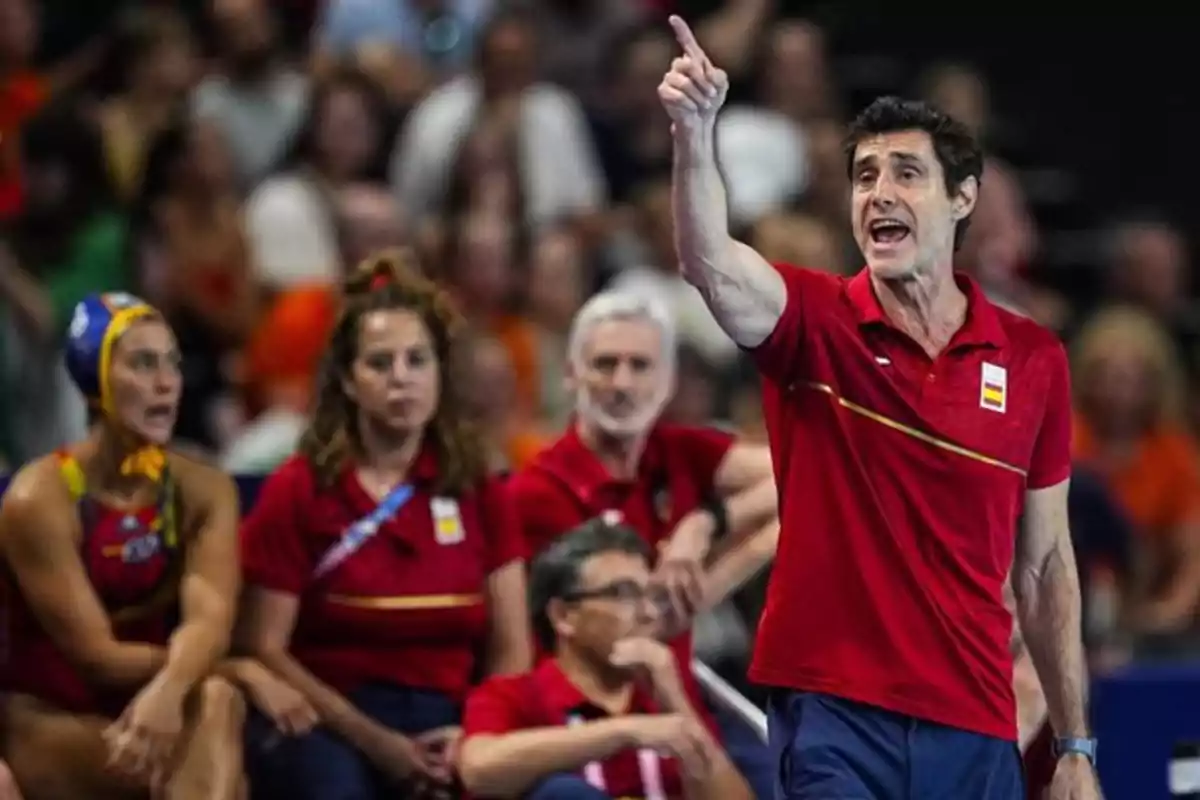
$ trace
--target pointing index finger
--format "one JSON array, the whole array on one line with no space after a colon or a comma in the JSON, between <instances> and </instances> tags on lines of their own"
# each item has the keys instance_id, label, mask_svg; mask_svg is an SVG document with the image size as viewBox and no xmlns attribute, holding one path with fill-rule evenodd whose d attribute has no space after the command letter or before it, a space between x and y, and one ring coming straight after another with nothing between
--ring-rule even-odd
<instances>
[{"instance_id":1,"label":"pointing index finger","mask_svg":"<svg viewBox=\"0 0 1200 800\"><path fill-rule=\"evenodd\" d=\"M695 37L689 25L679 15L671 15L668 20L678 42L686 54L701 64L707 64L709 59Z\"/></svg>"}]
</instances>

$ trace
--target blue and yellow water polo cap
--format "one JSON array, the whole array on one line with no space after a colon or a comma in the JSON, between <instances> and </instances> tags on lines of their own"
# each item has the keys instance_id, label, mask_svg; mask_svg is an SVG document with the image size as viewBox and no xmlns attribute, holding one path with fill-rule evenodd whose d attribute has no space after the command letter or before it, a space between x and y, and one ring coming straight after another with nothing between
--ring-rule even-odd
<instances>
[{"instance_id":1,"label":"blue and yellow water polo cap","mask_svg":"<svg viewBox=\"0 0 1200 800\"><path fill-rule=\"evenodd\" d=\"M76 305L66 336L65 357L69 374L90 404L110 419L116 417L110 382L113 350L118 339L137 320L159 314L156 309L141 299L126 293L90 294ZM165 455L159 447L146 447L133 454L121 468L126 474L138 472L157 479L165 463Z\"/></svg>"}]
</instances>

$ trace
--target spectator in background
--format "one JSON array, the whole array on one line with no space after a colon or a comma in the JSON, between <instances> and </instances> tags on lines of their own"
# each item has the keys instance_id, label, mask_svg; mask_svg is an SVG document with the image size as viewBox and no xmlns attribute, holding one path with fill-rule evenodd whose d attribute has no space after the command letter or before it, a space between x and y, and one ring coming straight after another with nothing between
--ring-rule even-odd
<instances>
[{"instance_id":1,"label":"spectator in background","mask_svg":"<svg viewBox=\"0 0 1200 800\"><path fill-rule=\"evenodd\" d=\"M282 171L259 184L246 203L247 229L258 282L271 292L312 283L337 285L342 268L335 216L336 192L354 183L382 181L384 152L391 127L389 111L382 93L368 77L357 71L341 71L320 84L312 100L311 110Z\"/></svg>"},{"instance_id":2,"label":"spectator in background","mask_svg":"<svg viewBox=\"0 0 1200 800\"><path fill-rule=\"evenodd\" d=\"M316 29L315 72L322 74L338 63L354 63L361 68L378 63L383 69L377 74L396 101L406 105L416 101L443 77L451 76L469 64L478 43L478 37L494 4L493 0L329 0L323 4L323 12Z\"/></svg>"},{"instance_id":3,"label":"spectator in background","mask_svg":"<svg viewBox=\"0 0 1200 800\"><path fill-rule=\"evenodd\" d=\"M752 229L748 243L772 263L800 264L816 269L842 275L850 275L858 262L847 263L835 233L819 218L796 212L769 214L759 219Z\"/></svg>"},{"instance_id":4,"label":"spectator in background","mask_svg":"<svg viewBox=\"0 0 1200 800\"><path fill-rule=\"evenodd\" d=\"M674 224L671 208L671 186L668 178L645 186L636 204L638 227L644 255L640 266L624 270L613 279L611 288L624 292L652 296L670 310L681 342L693 348L711 364L719 368L729 367L738 355L737 347L721 328L696 290L685 282L679 272L674 237Z\"/></svg>"},{"instance_id":5,"label":"spectator in background","mask_svg":"<svg viewBox=\"0 0 1200 800\"><path fill-rule=\"evenodd\" d=\"M348 271L376 253L409 245L411 241L408 218L391 193L380 184L358 183L348 185L341 189L335 198L335 218L343 270Z\"/></svg>"},{"instance_id":6,"label":"spectator in background","mask_svg":"<svg viewBox=\"0 0 1200 800\"><path fill-rule=\"evenodd\" d=\"M184 18L170 8L138 8L127 11L118 24L113 50L119 60L119 92L105 101L99 111L108 165L116 193L122 201L133 202L139 194L148 148L158 134L174 121L197 76L191 33Z\"/></svg>"},{"instance_id":7,"label":"spectator in background","mask_svg":"<svg viewBox=\"0 0 1200 800\"><path fill-rule=\"evenodd\" d=\"M580 103L566 90L538 80L536 30L528 15L516 12L501 12L490 23L482 37L475 72L453 79L434 90L409 114L392 156L391 181L403 205L420 219L436 214L444 205L453 163L472 129L483 121L499 119L499 126L513 132L520 167L521 191L525 200L525 221L535 228L599 212L607 193Z\"/></svg>"},{"instance_id":8,"label":"spectator in background","mask_svg":"<svg viewBox=\"0 0 1200 800\"><path fill-rule=\"evenodd\" d=\"M245 189L253 186L275 168L300 128L307 112L309 97L309 79L283 62L278 46L276 24L266 0L209 0L215 38L218 43L217 69L199 84L192 97L193 108L202 117L214 120L222 130L229 144L239 185Z\"/></svg>"},{"instance_id":9,"label":"spectator in background","mask_svg":"<svg viewBox=\"0 0 1200 800\"><path fill-rule=\"evenodd\" d=\"M528 279L528 316L535 329L534 333L537 343L537 369L539 380L537 417L549 430L558 430L565 426L572 411L572 405L565 389L568 335L572 321L587 296L587 281L584 249L579 240L569 229L563 227L542 232L535 243Z\"/></svg>"},{"instance_id":10,"label":"spectator in background","mask_svg":"<svg viewBox=\"0 0 1200 800\"><path fill-rule=\"evenodd\" d=\"M449 220L450 228L442 259L446 271L443 279L459 306L479 332L495 337L507 350L516 378L517 400L524 412L534 412L538 403L538 351L535 329L520 312L525 286L523 264L528 248L524 229L509 225L501 217L481 211Z\"/></svg>"},{"instance_id":11,"label":"spectator in background","mask_svg":"<svg viewBox=\"0 0 1200 800\"><path fill-rule=\"evenodd\" d=\"M680 668L669 648L651 638L658 617L646 543L633 529L593 519L567 532L534 562L529 583L535 626L541 646L552 655L528 674L492 679L471 693L464 716L465 737L459 762L465 786L474 797L538 800L600 800L629 797L746 800L755 796L706 729L680 679Z\"/></svg>"},{"instance_id":12,"label":"spectator in background","mask_svg":"<svg viewBox=\"0 0 1200 800\"><path fill-rule=\"evenodd\" d=\"M527 409L523 409L518 400L515 376L507 348L498 340L481 335L469 342L467 349L466 368L463 379L469 412L480 423L481 431L493 457L493 467L496 471L507 472L521 469L533 460L549 441L535 427Z\"/></svg>"},{"instance_id":13,"label":"spectator in background","mask_svg":"<svg viewBox=\"0 0 1200 800\"><path fill-rule=\"evenodd\" d=\"M623 205L633 200L637 187L643 182L670 174L671 144L668 120L662 115L655 90L656 82L669 66L674 54L673 40L661 24L647 23L627 30L615 38L605 61L610 66L606 73L609 78L600 96L594 99L589 109L589 119L598 154L613 202Z\"/></svg>"},{"instance_id":14,"label":"spectator in background","mask_svg":"<svg viewBox=\"0 0 1200 800\"><path fill-rule=\"evenodd\" d=\"M1107 287L1116 301L1132 304L1155 316L1174 342L1184 360L1188 390L1192 399L1188 411L1189 423L1194 430L1200 430L1200 403L1196 399L1200 390L1200 321L1193 296L1187 243L1181 231L1161 215L1144 213L1129 216L1110 226L1107 232Z\"/></svg>"},{"instance_id":15,"label":"spectator in background","mask_svg":"<svg viewBox=\"0 0 1200 800\"><path fill-rule=\"evenodd\" d=\"M39 22L35 6L28 0L0 0L0 221L11 221L20 213L24 199L21 146L23 126L47 103L51 93L49 81L32 68L31 61L38 46Z\"/></svg>"},{"instance_id":16,"label":"spectator in background","mask_svg":"<svg viewBox=\"0 0 1200 800\"><path fill-rule=\"evenodd\" d=\"M289 289L278 294L260 321L245 350L241 373L245 416L249 422L226 447L221 462L230 472L264 474L272 471L293 454L308 423L321 359L341 306L340 288L317 283ZM404 245L408 237L405 221L390 192L374 184L354 184L338 192L335 202L342 270L346 274L373 255Z\"/></svg>"},{"instance_id":17,"label":"spectator in background","mask_svg":"<svg viewBox=\"0 0 1200 800\"><path fill-rule=\"evenodd\" d=\"M667 310L650 296L608 290L592 298L581 309L572 328L568 354L569 388L576 402L576 417L562 436L510 480L529 552L535 555L550 547L563 532L591 517L620 521L633 527L656 552L656 579L667 588L672 603L658 635L670 642L680 664L690 665L692 657L691 615L721 603L772 558L778 529L773 473L766 447L746 445L723 431L674 425L659 421L676 381L676 330ZM763 746L730 718L713 719L739 768L762 797L770 795L776 769ZM737 541L719 575L709 566L715 542L727 533ZM698 684L688 668L683 679L698 709L704 707Z\"/></svg>"},{"instance_id":18,"label":"spectator in background","mask_svg":"<svg viewBox=\"0 0 1200 800\"><path fill-rule=\"evenodd\" d=\"M259 743L248 761L257 798L385 797L451 787L462 700L474 676L518 673L528 668L531 654L521 534L502 483L488 474L485 451L465 419L450 362L460 321L443 291L397 257L386 256L362 264L347 282L345 304L333 332L312 421L297 455L269 478L242 530L246 588L243 643L273 671L301 691L318 711L323 726L305 736L277 739L260 718L249 721Z\"/></svg>"},{"instance_id":19,"label":"spectator in background","mask_svg":"<svg viewBox=\"0 0 1200 800\"><path fill-rule=\"evenodd\" d=\"M1074 344L1073 365L1076 418L1073 456L1102 478L1138 526L1137 565L1129 606L1129 623L1140 634L1175 634L1191 629L1200 599L1200 455L1182 420L1182 368L1171 340L1152 318L1132 309L1114 308L1101 312L1084 327Z\"/></svg>"},{"instance_id":20,"label":"spectator in background","mask_svg":"<svg viewBox=\"0 0 1200 800\"><path fill-rule=\"evenodd\" d=\"M28 125L24 150L25 202L6 242L5 264L0 269L0 296L4 310L3 390L0 395L7 404L3 420L10 463L21 463L55 449L84 433L85 406L62 367L60 344L75 305L90 292L127 290L131 285L127 264L127 228L125 220L115 211L99 133L92 120L75 107L60 102L48 108Z\"/></svg>"},{"instance_id":21,"label":"spectator in background","mask_svg":"<svg viewBox=\"0 0 1200 800\"><path fill-rule=\"evenodd\" d=\"M143 292L164 312L177 333L182 354L185 390L177 427L178 437L208 449L216 449L229 433L223 416L233 413L228 358L245 343L257 321L259 301L243 227L242 212L222 131L205 120L179 115L162 130L149 147L144 178L133 216L134 249Z\"/></svg>"}]
</instances>

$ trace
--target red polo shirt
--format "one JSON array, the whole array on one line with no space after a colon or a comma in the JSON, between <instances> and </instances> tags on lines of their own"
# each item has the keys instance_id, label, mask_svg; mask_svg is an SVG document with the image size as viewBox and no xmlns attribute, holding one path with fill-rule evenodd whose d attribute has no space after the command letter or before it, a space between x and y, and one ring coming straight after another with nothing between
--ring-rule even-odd
<instances>
[{"instance_id":1,"label":"red polo shirt","mask_svg":"<svg viewBox=\"0 0 1200 800\"><path fill-rule=\"evenodd\" d=\"M483 735L499 735L529 729L561 726L608 718L608 714L587 699L562 671L556 659L544 659L530 674L492 678L471 692L465 707L463 723L464 736ZM658 782L665 797L674 798L682 797L682 783L677 761L660 757L650 751L640 752L636 749L627 749L581 768L580 774L612 798L641 798L654 795L654 784ZM635 686L626 714L657 714L661 711L649 692Z\"/></svg>"},{"instance_id":2,"label":"red polo shirt","mask_svg":"<svg viewBox=\"0 0 1200 800\"><path fill-rule=\"evenodd\" d=\"M609 515L639 532L655 554L681 520L713 494L716 472L735 441L733 435L714 429L659 424L650 431L634 482L615 480L571 425L566 433L509 481L530 555L534 556L566 532L589 519ZM705 714L701 691L691 674L692 639L690 631L670 642L693 701Z\"/></svg>"},{"instance_id":3,"label":"red polo shirt","mask_svg":"<svg viewBox=\"0 0 1200 800\"><path fill-rule=\"evenodd\" d=\"M458 497L439 495L432 488L438 473L435 455L427 448L417 460L410 475L415 493L361 548L324 576L314 579L315 566L353 523L367 516L378 506L349 468L333 488L320 489L309 461L300 455L289 460L265 482L256 505L242 526L243 567L247 584L299 596L301 604L291 642L292 654L315 676L344 692L371 681L442 691L456 698L465 695L488 633L487 576L508 563L523 558L523 545L517 520L502 484L493 479Z\"/></svg>"},{"instance_id":4,"label":"red polo shirt","mask_svg":"<svg viewBox=\"0 0 1200 800\"><path fill-rule=\"evenodd\" d=\"M851 279L785 266L776 267L787 283L787 308L769 338L752 352L763 377L764 410L780 494L781 534L750 676L761 684L832 694L930 721L1015 740L1016 726L1009 639L1013 621L1002 600L1002 587L1013 559L1016 529L1025 491L1052 486L1069 477L1070 411L1068 370L1064 350L1053 334L1030 321L995 307L968 277L956 278L969 300L967 319L943 353L933 360L886 319L865 270Z\"/></svg>"}]
</instances>

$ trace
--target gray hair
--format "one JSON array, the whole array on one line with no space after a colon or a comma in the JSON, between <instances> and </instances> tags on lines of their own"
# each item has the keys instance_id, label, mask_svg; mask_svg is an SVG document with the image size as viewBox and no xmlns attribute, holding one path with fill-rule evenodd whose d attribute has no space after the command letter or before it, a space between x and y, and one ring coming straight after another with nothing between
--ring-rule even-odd
<instances>
[{"instance_id":1,"label":"gray hair","mask_svg":"<svg viewBox=\"0 0 1200 800\"><path fill-rule=\"evenodd\" d=\"M674 364L676 345L676 328L671 313L657 298L634 293L626 290L608 290L597 294L587 301L577 313L572 323L568 344L568 355L572 364L579 364L582 358L584 346L594 327L601 323L614 320L637 320L649 322L659 329L662 340L662 356L664 361Z\"/></svg>"}]
</instances>

